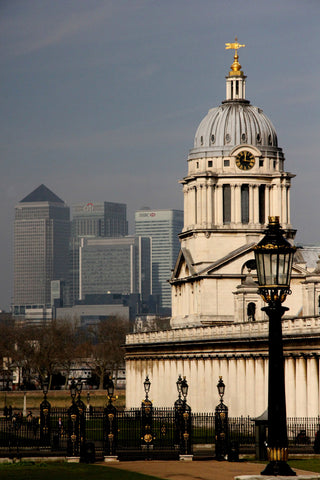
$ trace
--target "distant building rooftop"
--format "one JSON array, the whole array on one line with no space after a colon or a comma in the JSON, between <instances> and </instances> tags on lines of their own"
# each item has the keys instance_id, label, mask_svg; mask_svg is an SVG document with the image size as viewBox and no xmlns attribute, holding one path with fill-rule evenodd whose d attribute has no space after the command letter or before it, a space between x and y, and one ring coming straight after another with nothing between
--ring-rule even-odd
<instances>
[{"instance_id":1,"label":"distant building rooftop","mask_svg":"<svg viewBox=\"0 0 320 480\"><path fill-rule=\"evenodd\" d=\"M24 198L19 202L21 203L40 202L44 202L63 203L64 205L64 201L61 199L48 188L43 184L42 184Z\"/></svg>"}]
</instances>

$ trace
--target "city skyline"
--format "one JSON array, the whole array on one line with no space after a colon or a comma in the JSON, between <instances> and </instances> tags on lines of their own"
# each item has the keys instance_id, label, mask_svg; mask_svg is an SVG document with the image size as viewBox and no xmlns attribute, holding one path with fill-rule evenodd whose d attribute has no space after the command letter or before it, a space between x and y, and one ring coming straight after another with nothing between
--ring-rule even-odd
<instances>
[{"instance_id":1,"label":"city skyline","mask_svg":"<svg viewBox=\"0 0 320 480\"><path fill-rule=\"evenodd\" d=\"M82 201L105 201L126 203L131 234L134 212L146 205L153 209L182 209L183 197L178 181L186 175L188 150L192 147L197 126L209 108L217 106L225 97L225 78L232 62L232 54L223 47L237 35L240 42L247 45L239 53L239 60L247 77L247 97L253 105L261 106L275 126L286 159L285 168L298 176L292 183L292 225L298 229L297 243L320 243L320 234L317 215L319 163L317 157L317 140L319 128L318 95L315 81L319 70L317 46L319 1L289 0L257 4L254 0L245 0L241 3L201 0L196 2L177 0L170 2L72 0L66 4L62 1L35 0L26 4L22 2L4 2L1 7L0 59L2 66L1 94L3 101L1 120L2 134L1 191L1 224L6 227L1 236L0 277L0 308L9 308L12 293L14 208L22 198L43 182L69 205Z\"/></svg>"}]
</instances>

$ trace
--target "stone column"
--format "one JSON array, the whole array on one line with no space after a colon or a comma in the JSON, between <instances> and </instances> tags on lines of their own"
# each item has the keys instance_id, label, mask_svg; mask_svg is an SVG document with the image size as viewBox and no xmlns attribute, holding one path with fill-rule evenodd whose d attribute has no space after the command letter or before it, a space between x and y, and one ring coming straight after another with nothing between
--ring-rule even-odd
<instances>
[{"instance_id":1,"label":"stone column","mask_svg":"<svg viewBox=\"0 0 320 480\"><path fill-rule=\"evenodd\" d=\"M254 216L253 220L254 224L258 224L259 222L259 190L258 185L254 185L253 192L253 204Z\"/></svg>"},{"instance_id":2,"label":"stone column","mask_svg":"<svg viewBox=\"0 0 320 480\"><path fill-rule=\"evenodd\" d=\"M235 199L235 186L234 184L230 184L231 202L231 214L230 223L233 224L236 222L236 217L235 210L236 212Z\"/></svg>"},{"instance_id":3,"label":"stone column","mask_svg":"<svg viewBox=\"0 0 320 480\"><path fill-rule=\"evenodd\" d=\"M188 185L184 185L183 187L184 201L184 227L185 229L188 225L188 214L189 210L188 199L188 192L189 190L187 186Z\"/></svg>"},{"instance_id":4,"label":"stone column","mask_svg":"<svg viewBox=\"0 0 320 480\"><path fill-rule=\"evenodd\" d=\"M274 197L275 185L271 184L270 187L270 216L274 216L275 214L275 202Z\"/></svg>"},{"instance_id":5,"label":"stone column","mask_svg":"<svg viewBox=\"0 0 320 480\"><path fill-rule=\"evenodd\" d=\"M253 224L254 220L254 205L253 190L254 186L250 184L249 185L249 224Z\"/></svg>"},{"instance_id":6,"label":"stone column","mask_svg":"<svg viewBox=\"0 0 320 480\"><path fill-rule=\"evenodd\" d=\"M287 190L287 201L286 199L287 205L287 220L288 224L291 224L291 220L290 205L290 185L288 185Z\"/></svg>"},{"instance_id":7,"label":"stone column","mask_svg":"<svg viewBox=\"0 0 320 480\"><path fill-rule=\"evenodd\" d=\"M307 417L306 401L307 403L307 387L306 380L307 382L306 373L306 361L304 357L301 356L296 358L296 416L301 417Z\"/></svg>"},{"instance_id":8,"label":"stone column","mask_svg":"<svg viewBox=\"0 0 320 480\"><path fill-rule=\"evenodd\" d=\"M266 398L265 385L264 364L264 360L262 356L258 356L255 360L255 384L256 388L255 389L255 409L254 416L259 416L264 412L267 407Z\"/></svg>"},{"instance_id":9,"label":"stone column","mask_svg":"<svg viewBox=\"0 0 320 480\"><path fill-rule=\"evenodd\" d=\"M197 224L199 227L202 223L202 185L197 185Z\"/></svg>"},{"instance_id":10,"label":"stone column","mask_svg":"<svg viewBox=\"0 0 320 480\"><path fill-rule=\"evenodd\" d=\"M215 192L215 213L216 225L221 226L223 223L223 214L222 216L223 210L223 196L222 185L216 185Z\"/></svg>"},{"instance_id":11,"label":"stone column","mask_svg":"<svg viewBox=\"0 0 320 480\"><path fill-rule=\"evenodd\" d=\"M307 417L315 417L319 415L319 395L318 397L319 389L319 378L318 363L318 359L316 356L312 356L307 359Z\"/></svg>"},{"instance_id":12,"label":"stone column","mask_svg":"<svg viewBox=\"0 0 320 480\"><path fill-rule=\"evenodd\" d=\"M287 214L286 195L286 185L282 184L281 187L281 217L280 221L281 225L283 225L287 224Z\"/></svg>"},{"instance_id":13,"label":"stone column","mask_svg":"<svg viewBox=\"0 0 320 480\"><path fill-rule=\"evenodd\" d=\"M237 358L237 393L238 391L237 400L237 405L238 409L237 416L244 415L246 412L245 406L246 400L245 395L246 395L245 391L246 371L245 364L245 360L243 356Z\"/></svg>"},{"instance_id":14,"label":"stone column","mask_svg":"<svg viewBox=\"0 0 320 480\"><path fill-rule=\"evenodd\" d=\"M212 194L213 186L211 182L210 182L207 187L207 224L208 228L212 228L213 222L214 224L213 217L213 201Z\"/></svg>"},{"instance_id":15,"label":"stone column","mask_svg":"<svg viewBox=\"0 0 320 480\"><path fill-rule=\"evenodd\" d=\"M235 184L234 187L234 203L231 205L233 205L234 213L233 221L237 224L240 224L241 222L241 184Z\"/></svg>"},{"instance_id":16,"label":"stone column","mask_svg":"<svg viewBox=\"0 0 320 480\"><path fill-rule=\"evenodd\" d=\"M255 362L251 356L245 359L245 401L246 399L245 411L247 415L254 416L255 414L255 403L256 395L255 372Z\"/></svg>"},{"instance_id":17,"label":"stone column","mask_svg":"<svg viewBox=\"0 0 320 480\"><path fill-rule=\"evenodd\" d=\"M285 379L286 399L287 417L296 417L296 384L295 359L293 356L285 357Z\"/></svg>"},{"instance_id":18,"label":"stone column","mask_svg":"<svg viewBox=\"0 0 320 480\"><path fill-rule=\"evenodd\" d=\"M202 226L206 228L208 224L208 213L207 196L207 192L208 188L206 184L204 184L202 188Z\"/></svg>"},{"instance_id":19,"label":"stone column","mask_svg":"<svg viewBox=\"0 0 320 480\"><path fill-rule=\"evenodd\" d=\"M232 416L238 416L238 408L237 401L238 403L237 381L237 361L235 357L235 356L229 358L229 378L228 385L225 387L229 389L230 393L229 394L230 403L229 401L229 415Z\"/></svg>"},{"instance_id":20,"label":"stone column","mask_svg":"<svg viewBox=\"0 0 320 480\"><path fill-rule=\"evenodd\" d=\"M265 222L268 223L268 216L270 216L270 187L271 186L267 185L265 187Z\"/></svg>"}]
</instances>

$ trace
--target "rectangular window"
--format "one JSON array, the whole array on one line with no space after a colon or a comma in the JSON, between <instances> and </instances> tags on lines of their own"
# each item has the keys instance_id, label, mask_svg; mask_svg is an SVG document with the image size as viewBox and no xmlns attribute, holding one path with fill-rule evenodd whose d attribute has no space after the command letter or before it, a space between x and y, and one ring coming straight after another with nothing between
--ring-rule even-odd
<instances>
[{"instance_id":1,"label":"rectangular window","mask_svg":"<svg viewBox=\"0 0 320 480\"><path fill-rule=\"evenodd\" d=\"M230 185L223 185L223 223L228 225L231 221L231 190Z\"/></svg>"},{"instance_id":2,"label":"rectangular window","mask_svg":"<svg viewBox=\"0 0 320 480\"><path fill-rule=\"evenodd\" d=\"M224 166L226 167L230 166L230 161L231 160L227 159L225 160L224 161Z\"/></svg>"},{"instance_id":3,"label":"rectangular window","mask_svg":"<svg viewBox=\"0 0 320 480\"><path fill-rule=\"evenodd\" d=\"M249 186L247 185L242 185L241 188L241 219L242 223L246 224L249 223Z\"/></svg>"},{"instance_id":4,"label":"rectangular window","mask_svg":"<svg viewBox=\"0 0 320 480\"><path fill-rule=\"evenodd\" d=\"M208 160L208 167L212 167L212 160Z\"/></svg>"},{"instance_id":5,"label":"rectangular window","mask_svg":"<svg viewBox=\"0 0 320 480\"><path fill-rule=\"evenodd\" d=\"M259 188L259 222L262 224L266 223L265 222L265 185L260 185Z\"/></svg>"},{"instance_id":6,"label":"rectangular window","mask_svg":"<svg viewBox=\"0 0 320 480\"><path fill-rule=\"evenodd\" d=\"M263 167L264 163L264 160L263 159L259 159L259 167Z\"/></svg>"}]
</instances>

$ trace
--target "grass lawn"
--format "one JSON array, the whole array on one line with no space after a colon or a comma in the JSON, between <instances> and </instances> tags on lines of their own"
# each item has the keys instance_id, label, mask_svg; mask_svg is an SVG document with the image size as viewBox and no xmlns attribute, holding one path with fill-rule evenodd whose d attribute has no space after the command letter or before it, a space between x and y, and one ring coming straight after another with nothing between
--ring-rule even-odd
<instances>
[{"instance_id":1,"label":"grass lawn","mask_svg":"<svg viewBox=\"0 0 320 480\"><path fill-rule=\"evenodd\" d=\"M14 410L22 410L24 401L24 391L12 391L8 392L0 391L0 414L2 414L5 405L11 405ZM69 390L50 390L47 398L52 407L57 407L68 408L71 403L70 393ZM90 404L94 407L100 407L105 406L107 399L105 390L89 390L91 391L83 390L81 398L87 405L87 393L90 392ZM26 394L26 398L27 410L38 410L43 399L43 394L41 390L29 391ZM125 401L125 394L124 390L119 390L114 392L117 397L114 403L117 408L124 407Z\"/></svg>"},{"instance_id":2,"label":"grass lawn","mask_svg":"<svg viewBox=\"0 0 320 480\"><path fill-rule=\"evenodd\" d=\"M293 470L298 469L310 471L315 472L320 472L320 458L318 458L292 459L291 461L290 457L288 463Z\"/></svg>"},{"instance_id":3,"label":"grass lawn","mask_svg":"<svg viewBox=\"0 0 320 480\"><path fill-rule=\"evenodd\" d=\"M0 478L4 480L64 480L151 480L158 479L161 477L155 477L132 472L115 469L111 467L94 465L81 464L49 463L33 464L28 462L19 464L0 464Z\"/></svg>"},{"instance_id":4,"label":"grass lawn","mask_svg":"<svg viewBox=\"0 0 320 480\"><path fill-rule=\"evenodd\" d=\"M320 473L320 459L319 457L311 458L303 458L295 459L293 454L293 456L289 458L288 463L293 470L299 469L312 472L316 472ZM267 463L266 461L258 461L253 458L248 460L251 462L264 464L268 464Z\"/></svg>"}]
</instances>

